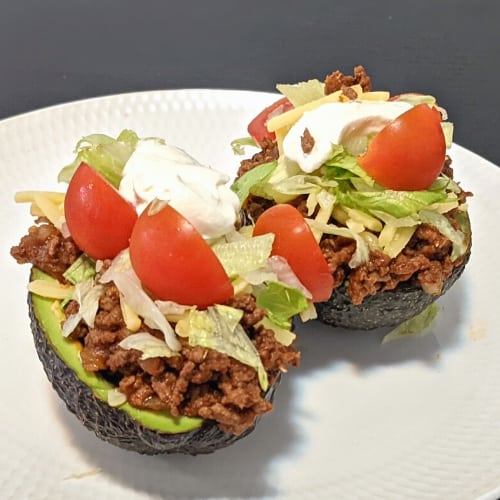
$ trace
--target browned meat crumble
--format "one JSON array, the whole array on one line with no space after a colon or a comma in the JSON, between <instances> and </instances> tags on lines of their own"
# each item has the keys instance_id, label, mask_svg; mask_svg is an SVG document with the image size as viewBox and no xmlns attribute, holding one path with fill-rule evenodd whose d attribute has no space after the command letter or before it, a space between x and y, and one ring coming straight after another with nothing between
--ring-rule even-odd
<instances>
[{"instance_id":1,"label":"browned meat crumble","mask_svg":"<svg viewBox=\"0 0 500 500\"><path fill-rule=\"evenodd\" d=\"M341 71L337 70L330 74L325 79L325 94L328 95L337 91L346 89L353 85L359 84L363 90L363 92L371 91L371 79L367 74L363 66L358 65L354 69L354 75L344 75ZM347 97L352 98L347 95Z\"/></svg>"},{"instance_id":2,"label":"browned meat crumble","mask_svg":"<svg viewBox=\"0 0 500 500\"><path fill-rule=\"evenodd\" d=\"M207 419L216 421L223 431L238 435L253 425L257 417L272 410L272 404L265 400L255 369L241 363L224 354L200 346L190 347L185 339L180 338L182 349L177 357L140 360L141 351L121 349L117 344L131 333L126 327L121 311L119 293L113 283L105 285L93 329L81 322L70 337L82 343L81 358L83 367L88 371L99 372L119 387L131 405L138 408L154 410L166 410L176 417L182 415ZM20 244L12 248L11 254L20 263L30 263L58 278L81 253L71 240L63 238L60 232L48 222L30 228L28 235L22 238ZM286 347L276 341L272 331L255 325L263 318L265 311L257 307L253 296L244 294L233 297L227 304L244 310L242 324L258 351L268 375L270 384L276 381L279 372L284 372L290 366L297 366L301 357L293 346ZM71 300L66 309L67 315L77 312L79 307L77 302ZM141 331L147 331L161 338L162 333L141 325Z\"/></svg>"},{"instance_id":3,"label":"browned meat crumble","mask_svg":"<svg viewBox=\"0 0 500 500\"><path fill-rule=\"evenodd\" d=\"M279 156L279 154L276 142L265 138L260 146L261 150L252 156L252 158L242 160L239 169L237 173L237 177L241 177L245 173L250 170L259 165L277 160Z\"/></svg>"},{"instance_id":4,"label":"browned meat crumble","mask_svg":"<svg viewBox=\"0 0 500 500\"><path fill-rule=\"evenodd\" d=\"M82 253L71 238L64 238L60 232L50 223L44 217L37 220L38 224L29 228L28 234L24 236L18 246L14 246L11 250L11 254L19 264L30 263L47 274L63 282L64 279L62 275L65 271L78 257Z\"/></svg>"},{"instance_id":5,"label":"browned meat crumble","mask_svg":"<svg viewBox=\"0 0 500 500\"><path fill-rule=\"evenodd\" d=\"M315 144L315 141L310 132L309 129L305 128L303 135L301 138L301 146L304 153L306 154L310 153L313 149Z\"/></svg>"}]
</instances>

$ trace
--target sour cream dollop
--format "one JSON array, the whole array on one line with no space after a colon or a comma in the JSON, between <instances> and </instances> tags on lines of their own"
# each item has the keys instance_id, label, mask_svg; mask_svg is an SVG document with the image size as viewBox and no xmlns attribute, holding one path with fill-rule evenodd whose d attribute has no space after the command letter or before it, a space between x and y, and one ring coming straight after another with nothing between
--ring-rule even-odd
<instances>
[{"instance_id":1,"label":"sour cream dollop","mask_svg":"<svg viewBox=\"0 0 500 500\"><path fill-rule=\"evenodd\" d=\"M239 198L228 186L229 176L203 165L181 149L153 139L146 139L138 142L136 149L127 162L123 170L119 191L123 197L132 203L140 214L154 198L166 201L189 221L201 234L206 239L217 238L233 230L239 213Z\"/></svg>"},{"instance_id":2,"label":"sour cream dollop","mask_svg":"<svg viewBox=\"0 0 500 500\"><path fill-rule=\"evenodd\" d=\"M332 144L341 145L358 137L366 136L378 132L387 124L411 108L411 104L400 101L366 101L362 102L332 103L324 104L311 111L305 112L301 118L293 125L283 140L283 150L285 157L297 163L304 172L310 173L317 169L331 157L332 151ZM315 142L310 152L304 152L302 145L302 138L306 129Z\"/></svg>"}]
</instances>

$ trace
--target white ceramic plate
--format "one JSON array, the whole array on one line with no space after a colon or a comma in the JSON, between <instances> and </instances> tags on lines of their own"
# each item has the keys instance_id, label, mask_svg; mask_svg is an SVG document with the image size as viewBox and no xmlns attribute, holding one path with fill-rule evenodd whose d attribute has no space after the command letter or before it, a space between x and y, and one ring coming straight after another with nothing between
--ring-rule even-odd
<instances>
[{"instance_id":1,"label":"white ceramic plate","mask_svg":"<svg viewBox=\"0 0 500 500\"><path fill-rule=\"evenodd\" d=\"M28 268L16 265L8 254L11 245L16 244L31 222L26 206L15 206L12 196L16 190L55 188L58 169L73 158L72 150L79 137L96 131L115 135L123 128L133 128L141 136L162 136L204 162L233 175L240 159L232 155L230 140L246 135L245 125L256 112L276 98L273 94L219 90L186 90L128 94L71 103L0 121L1 224L2 270L0 286L1 327L0 490L2 498L73 499L108 498L136 499L253 498L393 498L444 499L497 498L500 494L500 337L498 315L498 264L500 197L500 169L456 144L451 152L457 179L476 195L469 201L473 230L473 255L463 277L439 303L443 309L429 336L380 344L380 334L352 334L311 323L300 331L301 367L291 371L278 392L274 412L264 418L251 436L208 457L164 456L146 457L126 452L99 441L70 415L49 386L33 348L25 302Z\"/></svg>"}]
</instances>

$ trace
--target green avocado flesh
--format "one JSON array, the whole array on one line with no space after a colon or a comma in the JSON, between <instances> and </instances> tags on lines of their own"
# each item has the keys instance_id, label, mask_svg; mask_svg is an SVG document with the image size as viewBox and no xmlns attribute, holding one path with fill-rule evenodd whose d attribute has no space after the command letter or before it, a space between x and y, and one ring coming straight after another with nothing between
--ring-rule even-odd
<instances>
[{"instance_id":1,"label":"green avocado flesh","mask_svg":"<svg viewBox=\"0 0 500 500\"><path fill-rule=\"evenodd\" d=\"M116 387L96 373L86 371L83 367L79 357L80 346L78 342L67 339L63 337L59 320L52 310L53 299L47 298L32 294L32 301L35 315L44 332L47 339L58 356L75 374L79 380L92 390L93 395L106 403L108 391ZM174 418L167 412L157 412L138 409L125 402L117 408L126 413L133 419L149 429L165 433L183 433L198 428L202 425L203 420L199 418L182 417ZM39 270L33 268L32 279L54 280Z\"/></svg>"}]
</instances>

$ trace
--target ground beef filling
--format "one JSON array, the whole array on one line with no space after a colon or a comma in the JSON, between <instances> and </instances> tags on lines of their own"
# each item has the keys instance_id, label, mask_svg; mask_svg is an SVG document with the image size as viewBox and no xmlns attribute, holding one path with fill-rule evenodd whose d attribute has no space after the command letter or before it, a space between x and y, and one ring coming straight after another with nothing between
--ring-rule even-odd
<instances>
[{"instance_id":1,"label":"ground beef filling","mask_svg":"<svg viewBox=\"0 0 500 500\"><path fill-rule=\"evenodd\" d=\"M383 291L395 289L400 283L409 282L420 287L429 294L436 295L441 293L444 282L451 274L454 268L462 264L463 258L451 262L452 243L433 226L424 223L418 227L409 243L399 255L393 259L378 251L371 251L369 262L354 269L349 268L348 264L357 247L354 240L332 235L324 235L319 244L334 279L334 289L347 282L347 293L354 305L359 305L368 296ZM371 90L371 80L362 66L356 66L353 75L345 75L337 70L325 78L325 91L327 95L359 83L365 92ZM275 141L266 140L262 145L262 150L251 157L242 161L237 174L238 178L253 168L267 162L277 160L279 156L278 147ZM244 210L247 222L255 222L266 209L274 205L273 201L250 194L245 203ZM300 196L291 202L303 215L307 216L306 197ZM453 170L451 166L451 160L447 155L443 167L443 173L453 179ZM457 195L461 204L471 193L462 191ZM457 225L452 212L448 217L452 223Z\"/></svg>"},{"instance_id":2,"label":"ground beef filling","mask_svg":"<svg viewBox=\"0 0 500 500\"><path fill-rule=\"evenodd\" d=\"M30 263L47 274L63 282L65 281L62 275L65 271L78 257L82 253L71 238L64 238L60 231L44 218L37 219L38 224L29 228L28 234L23 237L19 245L12 247L11 254L16 260L20 264Z\"/></svg>"},{"instance_id":3,"label":"ground beef filling","mask_svg":"<svg viewBox=\"0 0 500 500\"><path fill-rule=\"evenodd\" d=\"M425 223L418 227L409 243L397 257L391 258L380 252L371 252L369 262L354 269L349 274L349 283L347 291L353 303L359 305L366 296L375 294L381 291L394 290L400 283L409 282L420 287L430 295L440 295L445 281L450 276L454 268L462 263L462 258L452 262L450 257L452 248L452 243L434 227Z\"/></svg>"},{"instance_id":4,"label":"ground beef filling","mask_svg":"<svg viewBox=\"0 0 500 500\"><path fill-rule=\"evenodd\" d=\"M132 406L143 409L158 410L167 410L175 417L183 415L216 421L223 431L238 435L253 425L256 418L272 409L271 403L265 400L254 369L216 351L198 346L190 347L185 339L179 339L182 345L179 355L169 358L154 358L140 361L141 352L134 350L126 350L118 346L119 342L131 333L125 325L120 306L120 295L113 283L105 285L93 329L81 322L70 337L82 343L81 358L84 368L89 371L98 372L118 386ZM244 310L242 324L258 351L268 375L270 384L276 381L277 375L288 367L298 365L300 356L294 347L286 347L276 341L272 331L255 325L263 318L265 311L257 307L253 295L243 294L232 298L226 304ZM61 275L79 252L72 241L66 239L50 224L45 223L31 227L29 232L11 252L19 263L29 262L43 270L57 269L57 275ZM79 307L77 302L71 300L66 309L67 315L77 312ZM161 338L162 333L142 325L140 331L147 331ZM49 251L53 244L46 241L47 235L51 242L58 240L56 253Z\"/></svg>"},{"instance_id":5,"label":"ground beef filling","mask_svg":"<svg viewBox=\"0 0 500 500\"><path fill-rule=\"evenodd\" d=\"M117 343L130 334L126 328L121 313L118 290L111 284L106 286L104 295L101 299L94 328L89 329L83 324L75 335L81 338L83 342L81 357L84 368L89 371L99 371L116 383L132 406L153 410L167 410L175 417L180 416L199 417L217 421L222 430L239 435L255 422L256 417L271 410L272 405L264 399L255 370L219 352L198 346L190 347L185 339L180 339L182 346L179 355L169 358L154 358L140 361L140 351L122 349ZM276 342L273 332L255 325L263 316L265 312L256 307L253 296L246 294L231 299L227 304L244 310L243 325L259 352L271 384L275 381L279 372L291 365L298 366L299 354L293 347L286 347ZM146 330L161 338L161 333L150 329L143 325L140 330ZM77 304L72 302L71 307L78 308Z\"/></svg>"}]
</instances>

